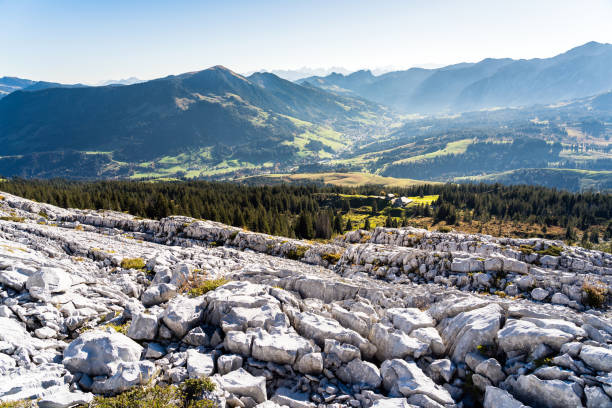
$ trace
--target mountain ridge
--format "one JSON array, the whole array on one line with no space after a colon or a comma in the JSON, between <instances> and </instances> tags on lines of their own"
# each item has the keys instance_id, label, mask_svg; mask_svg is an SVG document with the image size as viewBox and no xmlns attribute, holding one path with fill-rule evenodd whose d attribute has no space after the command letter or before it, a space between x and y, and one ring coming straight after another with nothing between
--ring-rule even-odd
<instances>
[{"instance_id":1,"label":"mountain ridge","mask_svg":"<svg viewBox=\"0 0 612 408\"><path fill-rule=\"evenodd\" d=\"M301 83L307 82L327 90L360 96L408 113L425 113L458 112L505 106L521 106L539 103L548 103L592 95L612 89L612 44L591 41L550 58L519 59L501 58L487 58L475 63L460 63L436 69L411 68L407 70L390 72L376 76L363 70L346 75L334 73L324 77L307 77L296 82Z\"/></svg>"}]
</instances>

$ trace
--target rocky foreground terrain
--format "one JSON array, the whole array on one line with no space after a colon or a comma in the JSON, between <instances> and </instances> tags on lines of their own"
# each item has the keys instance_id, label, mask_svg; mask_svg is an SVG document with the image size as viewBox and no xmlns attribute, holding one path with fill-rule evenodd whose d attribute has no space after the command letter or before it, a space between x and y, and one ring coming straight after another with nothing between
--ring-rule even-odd
<instances>
[{"instance_id":1,"label":"rocky foreground terrain","mask_svg":"<svg viewBox=\"0 0 612 408\"><path fill-rule=\"evenodd\" d=\"M325 406L373 407L525 407L612 407L612 323L607 294L612 288L612 255L539 239L514 239L451 233L437 233L411 228L351 232L327 245L254 233L213 222L173 216L156 222L108 211L67 210L0 193L0 401L35 399L38 407L67 407L90 403L95 395L113 395L142 384L178 384L189 378L210 377L218 386L206 395L220 407L289 406L293 408Z\"/></svg>"}]
</instances>

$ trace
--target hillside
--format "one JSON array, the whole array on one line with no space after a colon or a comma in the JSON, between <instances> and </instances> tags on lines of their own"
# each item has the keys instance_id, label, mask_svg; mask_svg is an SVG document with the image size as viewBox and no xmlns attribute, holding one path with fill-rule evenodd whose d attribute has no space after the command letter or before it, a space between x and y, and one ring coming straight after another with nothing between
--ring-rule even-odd
<instances>
[{"instance_id":1,"label":"hillside","mask_svg":"<svg viewBox=\"0 0 612 408\"><path fill-rule=\"evenodd\" d=\"M373 231L353 231L324 243L260 234L215 222L182 217L149 220L118 212L58 208L0 192L0 286L2 290L0 398L7 406L70 407L79 404L90 407L166 407L257 406L315 407L323 401L357 408L482 406L549 406L572 407L609 405L609 376L612 362L609 294L612 289L612 255L544 239L514 239L487 235L431 232L415 228L378 228Z\"/></svg>"},{"instance_id":2,"label":"hillside","mask_svg":"<svg viewBox=\"0 0 612 408\"><path fill-rule=\"evenodd\" d=\"M359 71L348 75L332 74L325 77L310 77L297 81L329 90L363 97L408 113L464 112L486 108L513 106L523 106L541 103L549 103L583 97L612 90L612 45L590 42L551 58L524 60L500 59L485 59L477 63L463 63L436 69L424 69L416 68L374 76L368 71Z\"/></svg>"},{"instance_id":3,"label":"hillside","mask_svg":"<svg viewBox=\"0 0 612 408\"><path fill-rule=\"evenodd\" d=\"M458 177L454 179L457 182L476 182L491 183L514 184L539 185L551 188L564 189L571 191L593 191L612 192L612 171L592 171L576 169L521 169L504 172L490 174L483 176Z\"/></svg>"},{"instance_id":4,"label":"hillside","mask_svg":"<svg viewBox=\"0 0 612 408\"><path fill-rule=\"evenodd\" d=\"M13 92L17 90L23 89L35 84L35 81L31 81L31 80L13 77L0 77L0 99Z\"/></svg>"},{"instance_id":5,"label":"hillside","mask_svg":"<svg viewBox=\"0 0 612 408\"><path fill-rule=\"evenodd\" d=\"M285 174L271 174L260 176L252 176L235 180L247 184L289 184L293 183L298 184L309 184L342 186L347 187L374 185L386 187L407 187L429 183L424 181L409 179L400 179L389 177L385 177L364 173L354 173L348 172L346 173L307 173Z\"/></svg>"},{"instance_id":6,"label":"hillside","mask_svg":"<svg viewBox=\"0 0 612 408\"><path fill-rule=\"evenodd\" d=\"M60 175L66 171L77 173L82 170L97 175L167 175L186 174L194 169L193 177L209 170L220 172L279 163L285 165L302 160L329 156L363 137L363 132L381 132L389 119L385 110L377 105L357 98L337 96L316 88L297 85L271 74L254 74L247 79L223 67L218 66L209 69L126 86L116 86L44 89L34 92L15 92L0 101L0 140L5 158L0 161L0 171L6 175ZM73 157L80 165L76 168L55 161L56 152Z\"/></svg>"}]
</instances>

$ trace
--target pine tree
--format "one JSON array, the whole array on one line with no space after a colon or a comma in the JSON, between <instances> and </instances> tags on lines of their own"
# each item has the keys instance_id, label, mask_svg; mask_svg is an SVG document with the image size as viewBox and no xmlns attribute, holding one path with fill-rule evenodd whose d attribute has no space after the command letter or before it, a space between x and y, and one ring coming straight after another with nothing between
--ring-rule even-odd
<instances>
[{"instance_id":1,"label":"pine tree","mask_svg":"<svg viewBox=\"0 0 612 408\"><path fill-rule=\"evenodd\" d=\"M341 234L344 233L343 223L342 221L342 217L338 212L334 218L333 228L334 232Z\"/></svg>"},{"instance_id":2,"label":"pine tree","mask_svg":"<svg viewBox=\"0 0 612 408\"><path fill-rule=\"evenodd\" d=\"M367 217L364 225L364 229L369 231L370 229L371 231L370 219L368 218Z\"/></svg>"},{"instance_id":3,"label":"pine tree","mask_svg":"<svg viewBox=\"0 0 612 408\"><path fill-rule=\"evenodd\" d=\"M351 218L347 218L346 226L345 227L345 231L352 231L353 228L352 223L350 219Z\"/></svg>"}]
</instances>

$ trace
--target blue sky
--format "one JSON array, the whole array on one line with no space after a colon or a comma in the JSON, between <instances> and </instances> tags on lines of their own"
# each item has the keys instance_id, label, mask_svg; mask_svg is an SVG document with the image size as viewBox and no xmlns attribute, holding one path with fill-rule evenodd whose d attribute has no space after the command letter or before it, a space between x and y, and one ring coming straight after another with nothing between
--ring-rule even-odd
<instances>
[{"instance_id":1,"label":"blue sky","mask_svg":"<svg viewBox=\"0 0 612 408\"><path fill-rule=\"evenodd\" d=\"M360 0L254 1L190 1L0 0L0 76L6 75L68 83L90 82L134 76L145 79L201 69L219 64L240 72L264 69L285 69L340 66L350 69L392 67L396 69L427 64L447 64L493 57L530 58L551 56L591 40L612 43L612 0L519 0L507 1L485 0L364 1Z\"/></svg>"}]
</instances>

